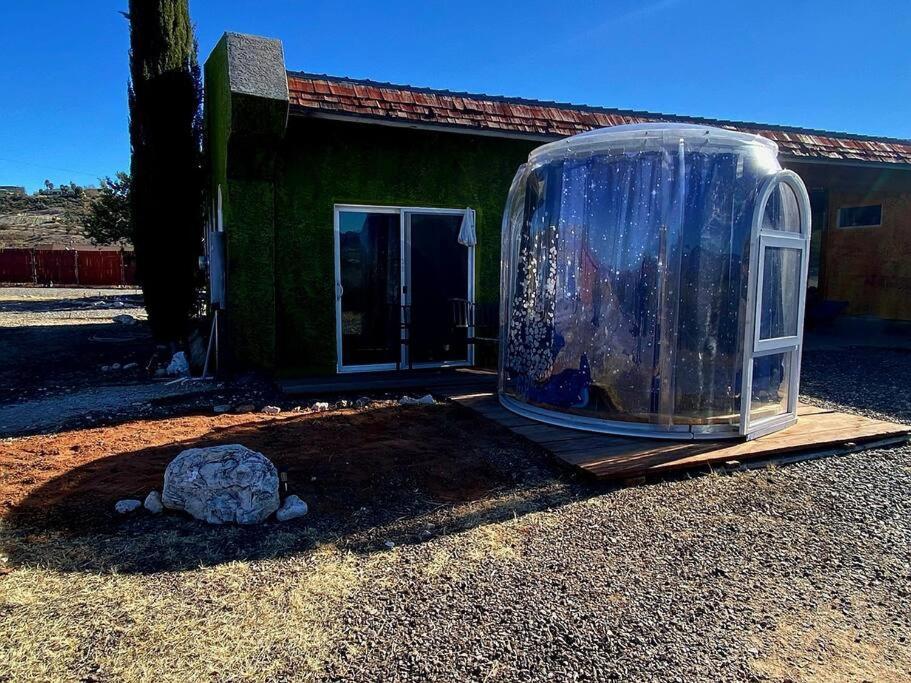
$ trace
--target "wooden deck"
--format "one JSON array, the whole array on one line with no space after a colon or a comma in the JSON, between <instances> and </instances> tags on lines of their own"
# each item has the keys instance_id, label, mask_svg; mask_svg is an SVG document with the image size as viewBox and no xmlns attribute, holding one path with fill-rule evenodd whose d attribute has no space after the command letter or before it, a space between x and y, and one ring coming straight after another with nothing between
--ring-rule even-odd
<instances>
[{"instance_id":1,"label":"wooden deck","mask_svg":"<svg viewBox=\"0 0 911 683\"><path fill-rule=\"evenodd\" d=\"M740 463L750 460L800 460L824 454L844 453L907 442L911 426L898 424L801 404L798 410L798 423L786 429L751 441L675 441L594 434L540 423L515 414L502 407L493 392L464 393L449 392L449 398L500 424L548 451L561 461L600 479L632 479L685 469Z\"/></svg>"}]
</instances>

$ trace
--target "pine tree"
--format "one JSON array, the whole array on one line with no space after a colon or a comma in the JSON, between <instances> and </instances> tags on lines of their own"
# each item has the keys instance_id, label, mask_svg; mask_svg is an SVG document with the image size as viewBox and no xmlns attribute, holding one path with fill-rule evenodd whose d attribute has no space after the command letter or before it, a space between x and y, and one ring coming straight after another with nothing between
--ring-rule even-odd
<instances>
[{"instance_id":1,"label":"pine tree","mask_svg":"<svg viewBox=\"0 0 911 683\"><path fill-rule=\"evenodd\" d=\"M194 304L197 278L197 260L202 232L201 119L201 82L196 43L187 0L130 0L128 17L130 25L130 80L129 91L131 158L131 213L138 274L153 335L159 342L179 341L187 332L189 319Z\"/></svg>"}]
</instances>

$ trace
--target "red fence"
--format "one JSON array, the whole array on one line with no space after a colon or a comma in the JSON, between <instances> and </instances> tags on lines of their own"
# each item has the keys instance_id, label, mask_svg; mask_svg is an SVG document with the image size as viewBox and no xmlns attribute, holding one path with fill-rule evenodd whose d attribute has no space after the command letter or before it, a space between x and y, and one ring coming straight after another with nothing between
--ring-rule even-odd
<instances>
[{"instance_id":1,"label":"red fence","mask_svg":"<svg viewBox=\"0 0 911 683\"><path fill-rule=\"evenodd\" d=\"M0 252L0 282L4 282L21 283L34 281L34 270L33 265L32 250L24 249L2 249Z\"/></svg>"},{"instance_id":2,"label":"red fence","mask_svg":"<svg viewBox=\"0 0 911 683\"><path fill-rule=\"evenodd\" d=\"M0 282L20 284L105 286L136 285L135 257L133 252L121 251L30 249L0 248Z\"/></svg>"}]
</instances>

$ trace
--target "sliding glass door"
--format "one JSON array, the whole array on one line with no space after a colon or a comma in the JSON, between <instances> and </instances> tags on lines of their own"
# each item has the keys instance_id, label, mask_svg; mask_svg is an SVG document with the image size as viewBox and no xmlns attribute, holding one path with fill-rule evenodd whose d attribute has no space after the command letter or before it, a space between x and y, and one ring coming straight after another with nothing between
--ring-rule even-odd
<instances>
[{"instance_id":1,"label":"sliding glass door","mask_svg":"<svg viewBox=\"0 0 911 683\"><path fill-rule=\"evenodd\" d=\"M396 368L400 361L401 347L400 329L401 301L400 287L401 269L401 246L400 215L397 209L337 210L336 280L338 359L339 368L356 367L363 370Z\"/></svg>"},{"instance_id":2,"label":"sliding glass door","mask_svg":"<svg viewBox=\"0 0 911 683\"><path fill-rule=\"evenodd\" d=\"M335 210L336 256L337 368L339 372L366 371L467 365L473 362L473 350L468 342L472 330L453 312L469 309L473 301L473 248L459 244L458 239L465 210L388 207L337 206Z\"/></svg>"},{"instance_id":3,"label":"sliding glass door","mask_svg":"<svg viewBox=\"0 0 911 683\"><path fill-rule=\"evenodd\" d=\"M411 338L407 346L408 360L413 367L439 366L465 364L469 362L468 328L456 326L453 313L455 307L469 300L469 248L457 243L464 212L434 212L406 211L405 215L406 247L405 291L410 323L405 331Z\"/></svg>"}]
</instances>

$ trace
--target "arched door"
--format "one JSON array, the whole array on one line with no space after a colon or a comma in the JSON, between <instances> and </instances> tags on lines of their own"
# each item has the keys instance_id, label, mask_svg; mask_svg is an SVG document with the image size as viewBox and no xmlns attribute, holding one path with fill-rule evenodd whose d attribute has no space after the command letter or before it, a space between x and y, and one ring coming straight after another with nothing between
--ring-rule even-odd
<instances>
[{"instance_id":1,"label":"arched door","mask_svg":"<svg viewBox=\"0 0 911 683\"><path fill-rule=\"evenodd\" d=\"M760 190L753 222L746 330L742 379L740 433L751 439L782 428L796 421L811 224L809 198L805 187L799 176L791 171L780 171L769 178Z\"/></svg>"}]
</instances>

